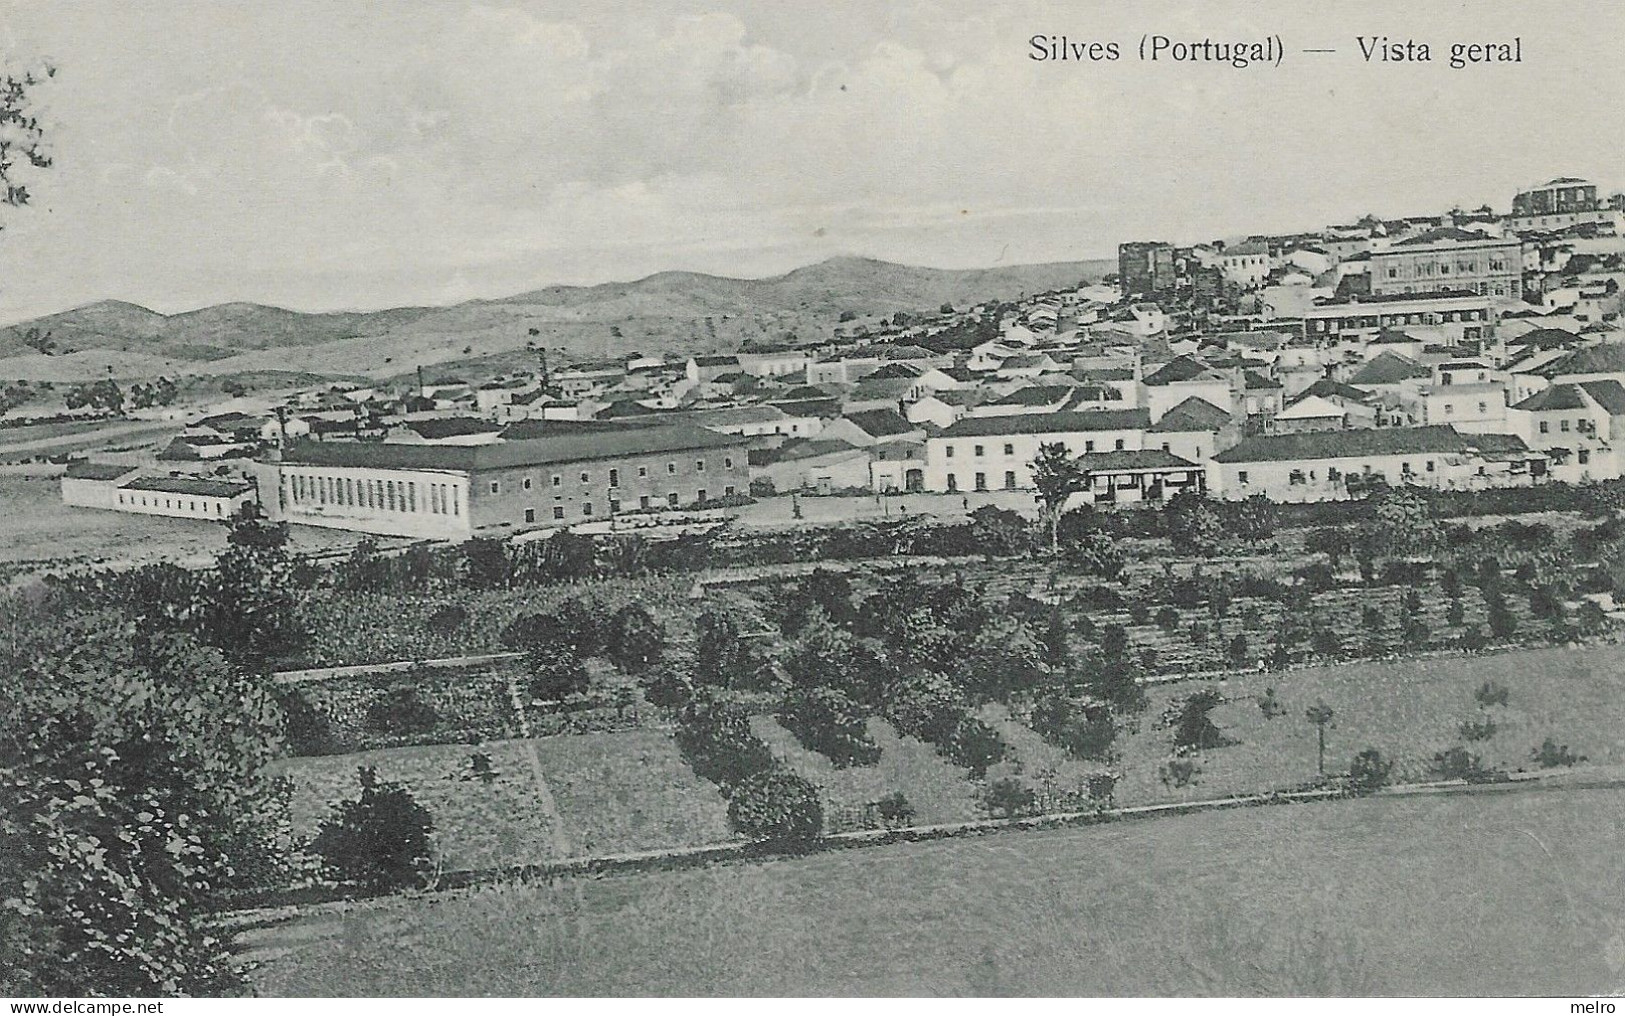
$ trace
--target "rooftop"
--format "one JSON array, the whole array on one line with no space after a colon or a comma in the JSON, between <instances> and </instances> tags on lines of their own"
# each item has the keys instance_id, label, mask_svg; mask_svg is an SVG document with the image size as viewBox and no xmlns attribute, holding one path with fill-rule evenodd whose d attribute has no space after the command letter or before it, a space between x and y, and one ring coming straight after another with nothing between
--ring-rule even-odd
<instances>
[{"instance_id":1,"label":"rooftop","mask_svg":"<svg viewBox=\"0 0 1625 1016\"><path fill-rule=\"evenodd\" d=\"M148 491L202 497L234 497L252 489L250 484L240 481L209 480L183 477L139 477L120 485L120 489Z\"/></svg>"},{"instance_id":2,"label":"rooftop","mask_svg":"<svg viewBox=\"0 0 1625 1016\"><path fill-rule=\"evenodd\" d=\"M1089 453L1078 456L1077 460L1086 472L1105 471L1178 468L1193 469L1200 468L1197 464L1161 449L1135 450Z\"/></svg>"},{"instance_id":3,"label":"rooftop","mask_svg":"<svg viewBox=\"0 0 1625 1016\"><path fill-rule=\"evenodd\" d=\"M1383 428L1254 437L1215 455L1214 462L1233 463L1308 460L1422 453L1467 452L1469 444L1451 425L1435 425L1412 428Z\"/></svg>"},{"instance_id":4,"label":"rooftop","mask_svg":"<svg viewBox=\"0 0 1625 1016\"><path fill-rule=\"evenodd\" d=\"M1221 408L1205 400L1193 396L1181 402L1172 408L1148 429L1150 433L1178 433L1213 432L1231 424L1231 415Z\"/></svg>"},{"instance_id":5,"label":"rooftop","mask_svg":"<svg viewBox=\"0 0 1625 1016\"><path fill-rule=\"evenodd\" d=\"M483 445L400 445L327 442L296 442L284 452L285 463L383 469L422 469L467 472L646 455L677 451L742 445L743 439L692 426L653 425L620 427L583 432L574 428L564 433L531 439L506 439Z\"/></svg>"},{"instance_id":6,"label":"rooftop","mask_svg":"<svg viewBox=\"0 0 1625 1016\"><path fill-rule=\"evenodd\" d=\"M918 426L910 423L897 411L889 409L876 409L847 414L845 418L867 434L874 437L894 436L919 430Z\"/></svg>"},{"instance_id":7,"label":"rooftop","mask_svg":"<svg viewBox=\"0 0 1625 1016\"><path fill-rule=\"evenodd\" d=\"M1117 410L1099 410L966 418L955 422L937 436L945 438L976 437L1021 434L1043 434L1076 433L1122 430L1145 430L1149 425L1149 412L1143 408Z\"/></svg>"},{"instance_id":8,"label":"rooftop","mask_svg":"<svg viewBox=\"0 0 1625 1016\"><path fill-rule=\"evenodd\" d=\"M135 471L136 466L107 463L98 463L87 461L77 461L69 464L64 473L64 478L103 481L112 481Z\"/></svg>"}]
</instances>

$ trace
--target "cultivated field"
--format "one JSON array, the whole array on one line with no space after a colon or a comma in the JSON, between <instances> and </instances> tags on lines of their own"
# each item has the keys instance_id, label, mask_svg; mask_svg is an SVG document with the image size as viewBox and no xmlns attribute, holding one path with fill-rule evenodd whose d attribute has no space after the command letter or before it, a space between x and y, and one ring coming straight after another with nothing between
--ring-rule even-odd
<instances>
[{"instance_id":1,"label":"cultivated field","mask_svg":"<svg viewBox=\"0 0 1625 1016\"><path fill-rule=\"evenodd\" d=\"M1020 833L839 852L801 859L513 885L420 900L397 898L301 916L293 925L253 933L258 945L306 944L252 973L264 995L1465 995L1603 995L1625 989L1625 866L1625 799L1615 790L1554 790L1353 801L1244 810L1058 831Z\"/></svg>"},{"instance_id":2,"label":"cultivated field","mask_svg":"<svg viewBox=\"0 0 1625 1016\"><path fill-rule=\"evenodd\" d=\"M1086 793L1089 777L1108 771L1119 774L1112 803L1126 806L1293 789L1316 780L1316 730L1303 713L1320 701L1335 711L1326 735L1327 771L1344 773L1356 751L1375 746L1393 763L1396 782L1432 779L1435 755L1460 744L1491 766L1511 771L1537 768L1529 756L1548 736L1597 765L1625 765L1625 646L1609 645L1313 667L1154 686L1149 707L1117 738L1115 764L1078 760L1041 738L1002 705L989 704L979 713L1009 741L1014 753L979 782L925 744L874 718L868 728L882 752L877 764L840 768L802 745L769 715L758 715L751 725L776 756L820 788L830 830L877 826L872 804L897 791L905 795L920 825L987 818L979 797L986 780L1016 779L1039 795L1040 804ZM357 796L356 767L377 766L380 777L405 784L435 819L437 856L443 870L480 869L733 840L719 790L690 771L655 709L643 705L626 729L511 740L412 746L285 760L274 767L295 781L293 823L296 836L312 836L332 803ZM1173 732L1158 721L1169 702L1202 689L1214 689L1226 700L1210 716L1231 744L1199 752L1197 776L1185 787L1162 782L1162 767L1173 746ZM333 688L308 687L312 704L347 717L364 712L368 686L357 686L331 702ZM471 779L471 755L477 751L490 755L499 775L490 785ZM1507 689L1507 704L1481 707L1474 692L1488 680ZM1463 722L1488 718L1495 729L1485 740L1466 741L1458 729ZM1257 701L1272 686L1285 715L1267 719ZM442 691L424 694L448 718L454 711ZM512 728L517 718L496 715L485 724ZM556 815L544 806L542 786L555 802ZM483 692L469 700L501 704Z\"/></svg>"}]
</instances>

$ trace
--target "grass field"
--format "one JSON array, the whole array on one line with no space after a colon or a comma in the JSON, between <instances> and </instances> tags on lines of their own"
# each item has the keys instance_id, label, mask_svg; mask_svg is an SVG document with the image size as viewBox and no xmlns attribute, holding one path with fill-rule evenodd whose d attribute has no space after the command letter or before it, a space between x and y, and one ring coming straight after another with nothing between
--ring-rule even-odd
<instances>
[{"instance_id":1,"label":"grass field","mask_svg":"<svg viewBox=\"0 0 1625 1016\"><path fill-rule=\"evenodd\" d=\"M506 886L427 900L396 899L302 918L271 937L309 945L253 973L264 995L1385 995L1603 995L1625 988L1625 868L1617 862L1625 829L1625 797L1610 791L1562 791L1380 799L1244 810L1087 828L891 846L762 863Z\"/></svg>"},{"instance_id":2,"label":"grass field","mask_svg":"<svg viewBox=\"0 0 1625 1016\"><path fill-rule=\"evenodd\" d=\"M1434 755L1458 744L1483 757L1485 764L1507 769L1534 768L1529 755L1548 735L1599 765L1625 763L1625 696L1620 695L1625 666L1625 646L1611 645L1585 648L1557 648L1473 657L1450 657L1306 668L1283 673L1248 674L1222 682L1182 682L1155 688L1138 732L1120 740L1123 775L1116 792L1118 803L1138 803L1284 788L1309 782L1316 775L1316 729L1303 716L1308 707L1323 700L1336 714L1326 733L1327 772L1345 772L1354 754L1370 745L1395 763L1395 780L1427 779ZM1211 714L1221 732L1240 743L1201 752L1202 771L1195 785L1179 790L1162 786L1157 769L1172 747L1172 732L1155 724L1169 699L1188 696L1202 687L1217 690L1227 701ZM1475 700L1474 691L1488 680L1508 689L1509 704L1483 709ZM1492 718L1496 732L1485 741L1466 742L1457 728L1466 720ZM1274 687L1286 715L1266 720L1256 701L1267 687Z\"/></svg>"}]
</instances>

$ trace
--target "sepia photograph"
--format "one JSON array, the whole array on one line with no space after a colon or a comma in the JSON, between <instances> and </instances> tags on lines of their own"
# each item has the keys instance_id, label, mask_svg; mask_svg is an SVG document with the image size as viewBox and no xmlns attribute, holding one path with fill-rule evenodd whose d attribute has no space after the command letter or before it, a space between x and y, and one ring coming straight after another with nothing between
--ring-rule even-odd
<instances>
[{"instance_id":1,"label":"sepia photograph","mask_svg":"<svg viewBox=\"0 0 1625 1016\"><path fill-rule=\"evenodd\" d=\"M323 999L838 998L1160 999L1514 999L1552 1013L1611 1013L1625 970L1625 3L931 0L0 0L0 993L9 1013L148 1013Z\"/></svg>"}]
</instances>

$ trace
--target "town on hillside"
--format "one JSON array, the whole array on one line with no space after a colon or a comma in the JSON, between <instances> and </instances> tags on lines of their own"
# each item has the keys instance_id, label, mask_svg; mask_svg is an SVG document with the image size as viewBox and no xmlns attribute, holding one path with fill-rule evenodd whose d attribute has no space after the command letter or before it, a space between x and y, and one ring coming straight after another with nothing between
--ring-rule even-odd
<instances>
[{"instance_id":1,"label":"town on hillside","mask_svg":"<svg viewBox=\"0 0 1625 1016\"><path fill-rule=\"evenodd\" d=\"M1116 273L1055 291L876 317L854 307L828 335L751 342L726 355L643 355L569 363L530 342L532 366L492 374L438 365L395 383L323 383L270 400L220 391L216 405L176 410L174 382L77 385L67 394L66 418L184 419L184 428L159 452L65 457L61 501L78 508L224 520L252 501L272 519L368 534L437 540L716 523L755 503L783 505L779 519L836 521L910 509L929 511L994 503L1031 511L1039 449L1059 445L1082 470L1073 502L1118 509L1163 503L1186 491L1229 502L1260 496L1279 503L1341 501L1393 486L1465 491L1616 480L1625 454L1625 335L1620 318L1625 267L1625 194L1600 195L1594 182L1560 176L1510 196L1509 206L1329 225L1321 229L1184 246L1147 240L1121 243ZM27 421L39 405L25 401L8 408L12 421Z\"/></svg>"}]
</instances>

